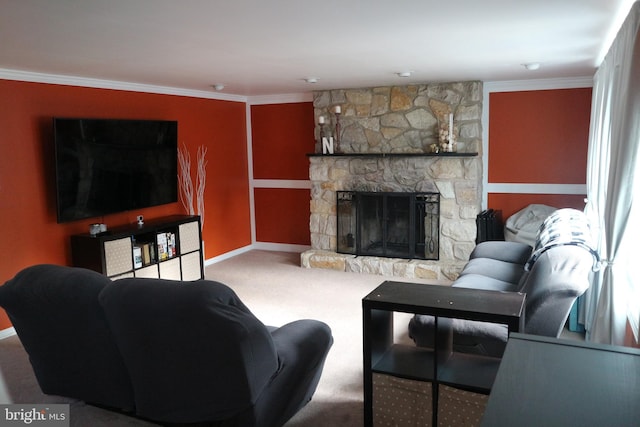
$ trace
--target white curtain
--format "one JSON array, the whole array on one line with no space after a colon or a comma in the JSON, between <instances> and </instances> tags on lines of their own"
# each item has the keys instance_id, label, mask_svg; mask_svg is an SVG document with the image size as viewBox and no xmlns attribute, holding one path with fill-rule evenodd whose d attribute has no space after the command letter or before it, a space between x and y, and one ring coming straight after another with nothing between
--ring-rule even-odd
<instances>
[{"instance_id":1,"label":"white curtain","mask_svg":"<svg viewBox=\"0 0 640 427\"><path fill-rule=\"evenodd\" d=\"M593 284L585 295L585 324L587 340L603 343L620 345L624 343L629 304L640 304L633 296L634 279L626 266L632 259L632 252L639 236L631 236L632 214L637 214L640 194L634 175L639 166L637 162L640 143L640 38L638 32L640 24L640 3L636 1L594 78L594 82L587 173L587 193L588 200L585 211L594 225L599 253L603 261L601 270L596 273ZM636 272L635 286L640 286L640 276ZM636 207L632 206L636 192ZM633 237L635 245L628 244Z\"/></svg>"}]
</instances>

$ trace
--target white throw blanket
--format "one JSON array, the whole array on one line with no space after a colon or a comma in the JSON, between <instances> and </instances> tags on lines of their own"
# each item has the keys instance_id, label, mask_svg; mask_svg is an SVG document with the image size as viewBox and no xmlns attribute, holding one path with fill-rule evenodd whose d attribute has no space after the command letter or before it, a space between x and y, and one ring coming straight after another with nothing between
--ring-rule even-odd
<instances>
[{"instance_id":1,"label":"white throw blanket","mask_svg":"<svg viewBox=\"0 0 640 427\"><path fill-rule=\"evenodd\" d=\"M537 234L536 244L531 256L525 266L525 270L529 271L538 258L547 250L553 247L564 245L573 245L582 247L590 252L594 258L594 265L593 269L597 270L599 266L599 257L593 242L593 238L587 218L585 214L579 210L568 208L564 208L556 211L546 218L540 227Z\"/></svg>"}]
</instances>

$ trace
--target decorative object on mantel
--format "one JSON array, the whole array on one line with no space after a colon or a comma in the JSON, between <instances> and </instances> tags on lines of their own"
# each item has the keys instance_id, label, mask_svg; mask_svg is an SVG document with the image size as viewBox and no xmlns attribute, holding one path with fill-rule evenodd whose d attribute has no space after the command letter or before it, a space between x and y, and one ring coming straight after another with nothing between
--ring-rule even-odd
<instances>
[{"instance_id":1,"label":"decorative object on mantel","mask_svg":"<svg viewBox=\"0 0 640 427\"><path fill-rule=\"evenodd\" d=\"M186 212L190 215L194 215L195 213L193 202L194 192L194 187L191 176L191 162L190 155L184 143L182 147L178 149L179 173L180 200ZM205 205L204 204L204 194L206 182L206 168L207 162L205 159L207 148L202 144L197 150L197 169L196 192L196 201L197 213L200 217L201 230L203 229Z\"/></svg>"},{"instance_id":2,"label":"decorative object on mantel","mask_svg":"<svg viewBox=\"0 0 640 427\"><path fill-rule=\"evenodd\" d=\"M334 153L334 141L332 136L331 135L328 139L325 137L322 138L322 154L325 155L333 155Z\"/></svg>"},{"instance_id":3,"label":"decorative object on mantel","mask_svg":"<svg viewBox=\"0 0 640 427\"><path fill-rule=\"evenodd\" d=\"M320 141L322 141L324 139L325 135L324 126L325 128L325 117L323 116L319 116L318 121L318 123L320 127Z\"/></svg>"},{"instance_id":4,"label":"decorative object on mantel","mask_svg":"<svg viewBox=\"0 0 640 427\"><path fill-rule=\"evenodd\" d=\"M318 121L319 126L320 124L320 140L322 148L322 154L334 154L334 149L333 138L331 135L328 140L325 135L325 131L324 128L325 124L325 120L324 116L319 116Z\"/></svg>"},{"instance_id":5,"label":"decorative object on mantel","mask_svg":"<svg viewBox=\"0 0 640 427\"><path fill-rule=\"evenodd\" d=\"M336 117L336 126L335 124L336 132L336 141L335 150L336 152L340 152L340 124L341 106L337 105L334 109L334 113Z\"/></svg>"},{"instance_id":6,"label":"decorative object on mantel","mask_svg":"<svg viewBox=\"0 0 640 427\"><path fill-rule=\"evenodd\" d=\"M439 138L437 146L435 148L433 143L430 147L432 152L436 153L443 152L457 152L456 129L454 125L454 116L451 107L448 103L435 99L429 99L429 106L436 117L438 122L438 134Z\"/></svg>"},{"instance_id":7,"label":"decorative object on mantel","mask_svg":"<svg viewBox=\"0 0 640 427\"><path fill-rule=\"evenodd\" d=\"M439 120L439 138L440 150L444 152L453 152L457 151L457 145L456 141L455 128L453 124L453 115L452 113L448 115L448 123L444 122L443 124L444 120Z\"/></svg>"}]
</instances>

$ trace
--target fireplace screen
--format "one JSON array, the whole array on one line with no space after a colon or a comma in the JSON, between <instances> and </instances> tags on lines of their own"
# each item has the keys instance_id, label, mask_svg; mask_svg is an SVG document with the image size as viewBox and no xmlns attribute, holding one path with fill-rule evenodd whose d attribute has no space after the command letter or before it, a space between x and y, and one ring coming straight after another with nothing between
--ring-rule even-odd
<instances>
[{"instance_id":1,"label":"fireplace screen","mask_svg":"<svg viewBox=\"0 0 640 427\"><path fill-rule=\"evenodd\" d=\"M439 258L439 193L372 192L338 191L337 196L337 252L358 255L435 260Z\"/></svg>"}]
</instances>

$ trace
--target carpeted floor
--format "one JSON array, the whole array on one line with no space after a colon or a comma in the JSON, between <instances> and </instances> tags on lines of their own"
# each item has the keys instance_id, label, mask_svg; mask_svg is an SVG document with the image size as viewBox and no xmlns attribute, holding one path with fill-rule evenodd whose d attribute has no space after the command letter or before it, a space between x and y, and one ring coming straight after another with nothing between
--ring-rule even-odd
<instances>
[{"instance_id":1,"label":"carpeted floor","mask_svg":"<svg viewBox=\"0 0 640 427\"><path fill-rule=\"evenodd\" d=\"M312 318L324 321L333 329L334 344L329 354L319 386L311 402L287 423L287 427L361 426L363 422L362 369L362 322L361 299L387 278L382 276L300 268L299 254L263 251L250 251L206 268L205 278L222 282L233 288L243 301L263 323L276 326L301 318ZM26 354L17 336L0 340L0 403L71 403L71 426L150 426L154 424L97 408L77 401L42 394L37 384ZM396 314L396 341L407 340L406 327L410 314ZM411 281L427 283L424 279Z\"/></svg>"},{"instance_id":2,"label":"carpeted floor","mask_svg":"<svg viewBox=\"0 0 640 427\"><path fill-rule=\"evenodd\" d=\"M338 272L330 270L308 269L301 268L298 254L275 252L252 251L206 268L206 277L230 285L257 317L267 324L277 326L300 318L311 318L323 321L331 327L334 338L334 344L328 356L318 388L311 402L287 423L287 427L363 426L362 359L362 318L361 299L388 278L376 275ZM396 314L397 341L407 340L406 331L409 315ZM411 280L415 282L428 283L423 280Z\"/></svg>"}]
</instances>

